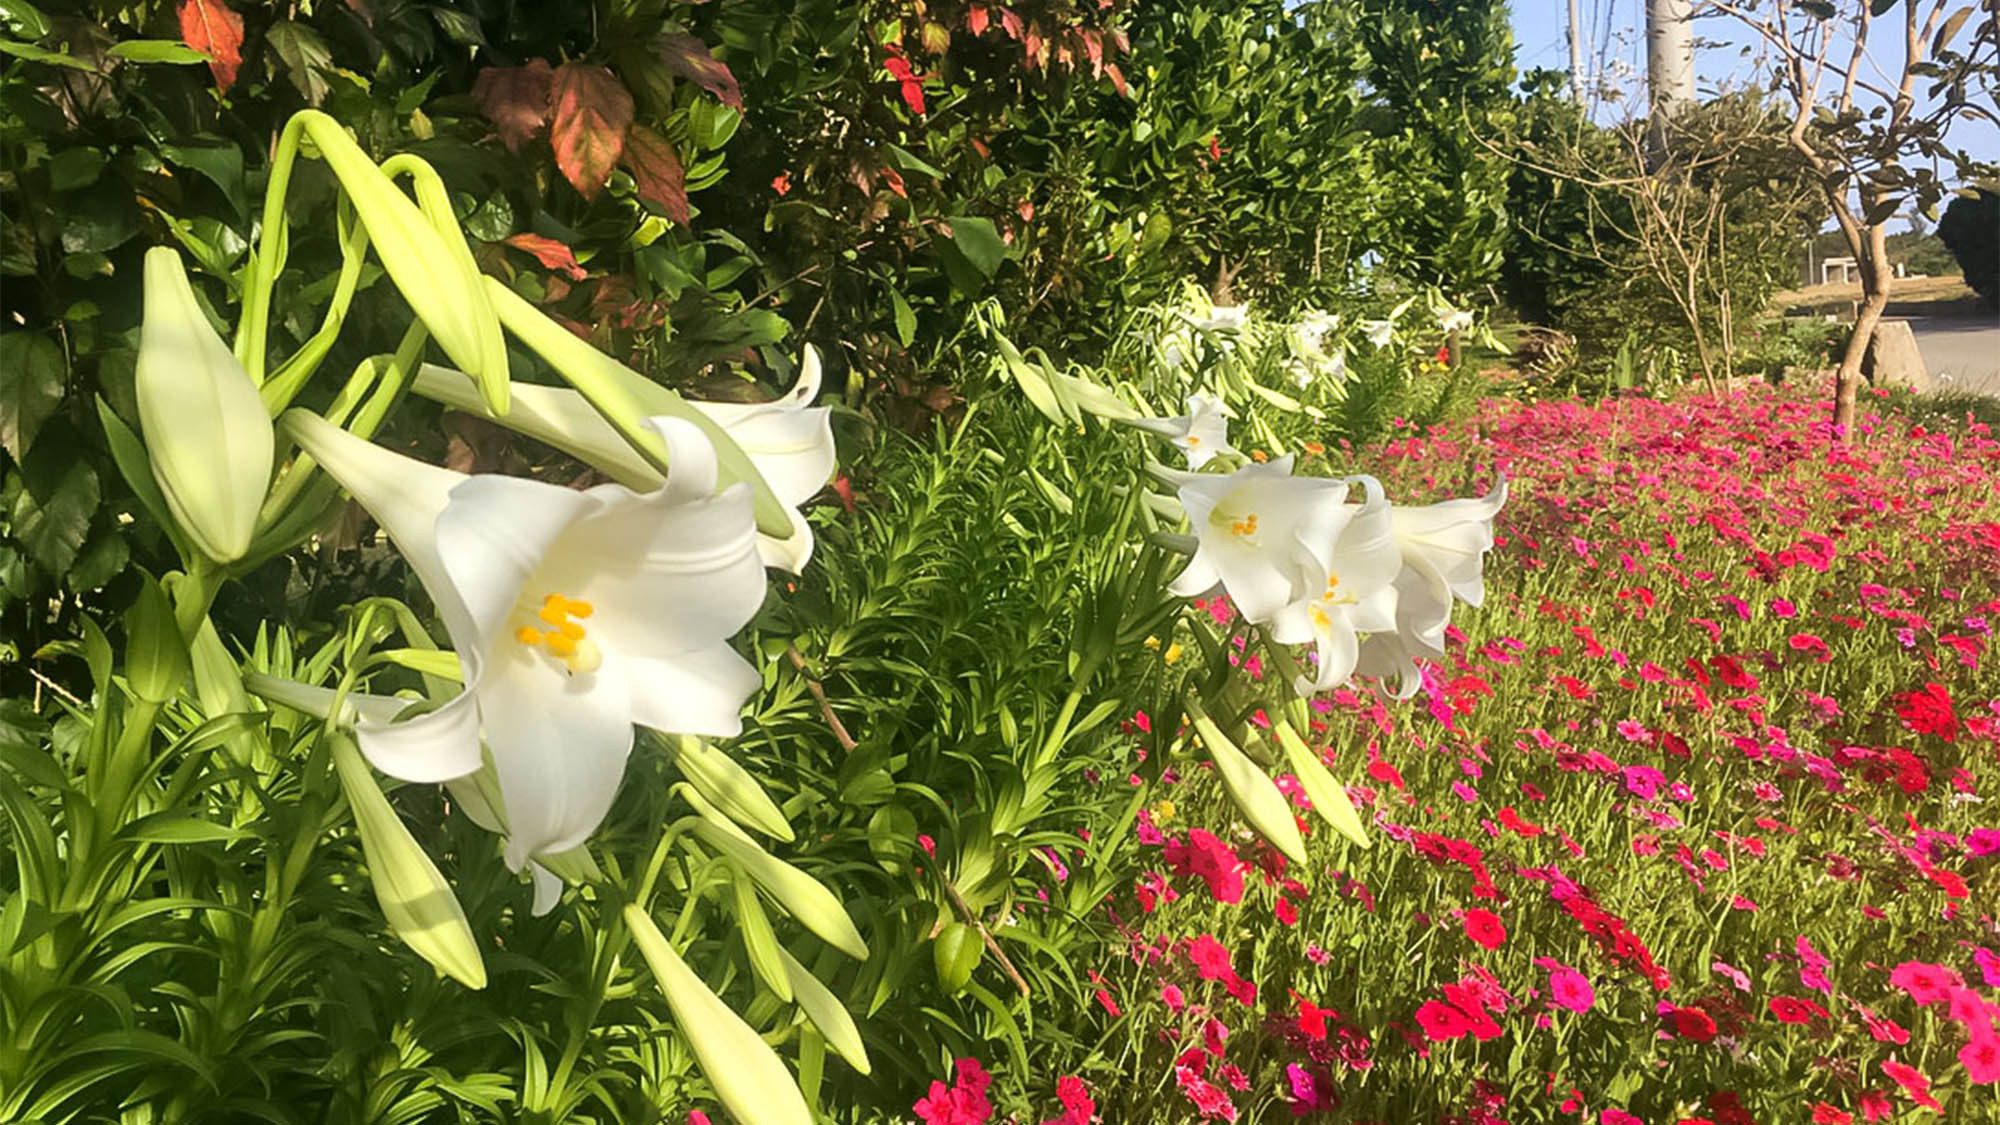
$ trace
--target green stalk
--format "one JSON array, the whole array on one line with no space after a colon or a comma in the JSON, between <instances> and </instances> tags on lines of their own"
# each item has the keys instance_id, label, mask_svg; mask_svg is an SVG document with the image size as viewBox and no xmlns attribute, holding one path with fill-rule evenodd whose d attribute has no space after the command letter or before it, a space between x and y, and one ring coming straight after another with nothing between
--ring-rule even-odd
<instances>
[{"instance_id":1,"label":"green stalk","mask_svg":"<svg viewBox=\"0 0 2000 1125\"><path fill-rule=\"evenodd\" d=\"M299 114L286 123L275 148L265 192L258 250L251 260L245 286L243 312L234 349L237 358L256 384L263 385L266 365L267 333L272 295L289 239L283 209L307 118Z\"/></svg>"}]
</instances>

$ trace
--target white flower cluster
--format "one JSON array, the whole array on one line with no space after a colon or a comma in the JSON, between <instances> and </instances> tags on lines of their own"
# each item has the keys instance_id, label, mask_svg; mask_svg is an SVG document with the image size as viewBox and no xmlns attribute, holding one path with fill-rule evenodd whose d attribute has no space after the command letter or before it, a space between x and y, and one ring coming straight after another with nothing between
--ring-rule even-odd
<instances>
[{"instance_id":1,"label":"white flower cluster","mask_svg":"<svg viewBox=\"0 0 2000 1125\"><path fill-rule=\"evenodd\" d=\"M1326 691L1359 674L1395 681L1395 695L1408 698L1420 684L1417 658L1442 659L1453 601L1479 606L1483 601L1482 556L1493 546L1493 521L1508 496L1504 479L1484 497L1420 506L1391 505L1374 477L1318 478L1295 475L1292 455L1250 464L1228 473L1177 473L1178 495L1197 541L1194 556L1170 587L1175 594L1195 597L1221 588L1248 622L1264 627L1278 644L1314 644L1317 652L1317 672L1294 685L1302 692Z\"/></svg>"}]
</instances>

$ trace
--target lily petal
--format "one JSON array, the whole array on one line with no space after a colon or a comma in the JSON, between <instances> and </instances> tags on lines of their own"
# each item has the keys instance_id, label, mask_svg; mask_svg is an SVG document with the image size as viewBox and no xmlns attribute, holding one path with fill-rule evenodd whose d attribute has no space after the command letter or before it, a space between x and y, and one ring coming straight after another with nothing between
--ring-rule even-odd
<instances>
[{"instance_id":1,"label":"lily petal","mask_svg":"<svg viewBox=\"0 0 2000 1125\"><path fill-rule=\"evenodd\" d=\"M622 778L634 739L622 662L610 661L587 675L562 676L527 649L497 659L479 693L485 736L504 795L509 833L504 854L509 868L518 871L538 853L564 851L580 845L607 815Z\"/></svg>"}]
</instances>

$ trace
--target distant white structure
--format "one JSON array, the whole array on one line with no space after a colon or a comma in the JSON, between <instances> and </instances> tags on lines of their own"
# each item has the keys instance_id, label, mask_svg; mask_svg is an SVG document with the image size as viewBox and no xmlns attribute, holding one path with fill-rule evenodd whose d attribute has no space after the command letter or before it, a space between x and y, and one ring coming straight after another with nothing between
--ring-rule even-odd
<instances>
[{"instance_id":1,"label":"distant white structure","mask_svg":"<svg viewBox=\"0 0 2000 1125\"><path fill-rule=\"evenodd\" d=\"M1850 256L1828 257L1821 264L1821 285L1837 283L1846 284L1857 284L1860 280L1857 260ZM1894 268L1894 276L1899 279L1923 278L1929 275L1910 275L1907 271L1906 263L1895 263Z\"/></svg>"}]
</instances>

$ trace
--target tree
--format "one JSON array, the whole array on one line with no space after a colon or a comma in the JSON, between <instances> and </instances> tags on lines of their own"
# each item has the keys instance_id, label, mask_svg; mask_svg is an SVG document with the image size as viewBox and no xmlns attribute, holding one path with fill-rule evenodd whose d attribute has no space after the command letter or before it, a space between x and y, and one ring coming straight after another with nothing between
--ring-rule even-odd
<instances>
[{"instance_id":1,"label":"tree","mask_svg":"<svg viewBox=\"0 0 2000 1125\"><path fill-rule=\"evenodd\" d=\"M1562 326L1606 351L1634 338L1644 344L1643 324L1670 325L1691 348L1705 380L1730 377L1738 321L1755 316L1790 275L1788 256L1813 206L1810 189L1797 181L1797 156L1786 147L1783 119L1758 92L1736 92L1702 104L1677 105L1668 120L1633 119L1611 127L1594 126L1543 77L1522 112L1529 126L1497 155L1510 156L1518 165L1516 235L1506 276L1512 290L1548 312L1561 312Z\"/></svg>"},{"instance_id":2,"label":"tree","mask_svg":"<svg viewBox=\"0 0 2000 1125\"><path fill-rule=\"evenodd\" d=\"M1946 130L1961 115L1996 119L1990 110L1970 100L2000 76L2000 30L1993 5L1954 0L1707 0L1703 10L1733 18L1756 35L1772 68L1773 86L1790 104L1789 145L1800 155L1859 268L1864 296L1837 374L1834 415L1836 433L1844 438L1854 421L1862 360L1888 300L1892 269L1886 246L1887 224L1912 198L1928 214L1948 189L1930 168L1915 165L1914 158L1950 160L1964 177L1980 166L1966 152L1946 147ZM1884 17L1894 20L1884 30L1900 29L1901 60L1879 59L1870 34Z\"/></svg>"}]
</instances>

